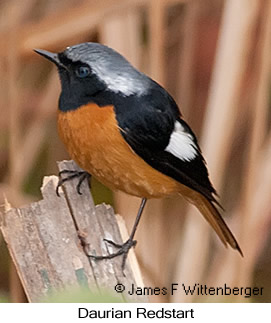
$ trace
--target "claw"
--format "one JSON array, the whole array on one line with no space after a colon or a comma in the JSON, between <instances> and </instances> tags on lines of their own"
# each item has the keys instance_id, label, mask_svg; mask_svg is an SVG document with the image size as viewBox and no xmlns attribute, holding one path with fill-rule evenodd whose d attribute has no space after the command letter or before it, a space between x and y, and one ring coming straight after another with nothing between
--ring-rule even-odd
<instances>
[{"instance_id":1,"label":"claw","mask_svg":"<svg viewBox=\"0 0 271 323\"><path fill-rule=\"evenodd\" d=\"M123 246L120 244L118 244L111 240L107 239L103 239L104 241L112 245L117 248L121 248Z\"/></svg>"},{"instance_id":2,"label":"claw","mask_svg":"<svg viewBox=\"0 0 271 323\"><path fill-rule=\"evenodd\" d=\"M136 245L137 241L133 239L140 219L147 200L145 199L147 198L143 198L141 202L140 207L137 214L135 222L133 226L132 231L130 235L128 240L123 244L119 244L111 240L105 239L103 240L110 244L119 249L116 253L109 254L106 256L102 256L88 255L89 258L92 258L96 260L111 259L118 256L122 255L123 256L122 260L122 264L121 266L124 277L125 275L124 270L129 250Z\"/></svg>"},{"instance_id":3,"label":"claw","mask_svg":"<svg viewBox=\"0 0 271 323\"><path fill-rule=\"evenodd\" d=\"M59 192L59 188L63 185L62 184L75 178L79 177L79 179L78 183L76 187L77 192L81 195L82 194L80 189L83 181L86 179L90 178L91 175L88 173L84 171L68 170L63 170L59 172L59 176L63 175L64 174L69 174L67 177L63 178L59 178L59 181L56 188L56 192L57 196L60 196Z\"/></svg>"},{"instance_id":4,"label":"claw","mask_svg":"<svg viewBox=\"0 0 271 323\"><path fill-rule=\"evenodd\" d=\"M111 259L121 255L123 256L122 260L122 264L121 267L124 275L124 271L127 258L129 250L136 245L137 241L135 240L129 239L123 244L118 244L111 240L105 239L103 240L117 248L119 248L119 250L114 253L106 255L107 256L102 256L88 255L88 257L98 260Z\"/></svg>"}]
</instances>

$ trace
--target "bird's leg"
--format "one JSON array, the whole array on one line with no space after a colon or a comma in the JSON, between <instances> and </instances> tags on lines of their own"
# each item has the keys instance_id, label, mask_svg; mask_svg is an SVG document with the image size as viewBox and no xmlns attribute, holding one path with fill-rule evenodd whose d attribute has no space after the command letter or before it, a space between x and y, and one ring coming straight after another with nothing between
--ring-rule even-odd
<instances>
[{"instance_id":1,"label":"bird's leg","mask_svg":"<svg viewBox=\"0 0 271 323\"><path fill-rule=\"evenodd\" d=\"M78 193L79 194L81 195L82 194L80 189L81 187L82 182L86 179L89 180L91 176L88 172L84 171L70 170L63 170L59 172L59 179L58 184L56 188L56 193L59 197L59 188L60 188L62 184L75 178L79 178L78 185L77 183L76 189ZM61 175L64 175L65 173L66 177L62 178L61 179Z\"/></svg>"},{"instance_id":2,"label":"bird's leg","mask_svg":"<svg viewBox=\"0 0 271 323\"><path fill-rule=\"evenodd\" d=\"M125 265L129 250L136 245L137 241L133 240L140 220L143 211L147 200L146 198L143 198L141 202L140 207L137 214L135 222L133 226L132 231L130 235L128 240L126 242L122 244L118 244L111 240L105 239L103 240L115 247L119 249L119 250L114 253L103 256L88 255L89 257L94 259L96 260L111 259L118 256L122 255L123 256L122 261L122 271L124 271Z\"/></svg>"}]
</instances>

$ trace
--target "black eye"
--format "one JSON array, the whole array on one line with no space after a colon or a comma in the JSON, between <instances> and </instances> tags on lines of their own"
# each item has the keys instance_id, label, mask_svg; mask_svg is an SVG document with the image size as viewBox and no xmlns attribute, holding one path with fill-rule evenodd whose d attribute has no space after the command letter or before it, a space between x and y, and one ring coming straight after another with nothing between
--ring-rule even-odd
<instances>
[{"instance_id":1,"label":"black eye","mask_svg":"<svg viewBox=\"0 0 271 323\"><path fill-rule=\"evenodd\" d=\"M81 66L77 68L75 72L78 77L83 78L87 77L90 73L90 68L86 66Z\"/></svg>"}]
</instances>

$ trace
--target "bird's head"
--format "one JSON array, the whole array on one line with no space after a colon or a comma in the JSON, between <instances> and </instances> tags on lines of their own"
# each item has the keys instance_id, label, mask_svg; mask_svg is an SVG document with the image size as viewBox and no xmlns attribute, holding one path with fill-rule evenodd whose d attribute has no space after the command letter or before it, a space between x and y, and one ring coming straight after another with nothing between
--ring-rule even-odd
<instances>
[{"instance_id":1,"label":"bird's head","mask_svg":"<svg viewBox=\"0 0 271 323\"><path fill-rule=\"evenodd\" d=\"M43 50L35 50L35 52L51 61L57 66L61 80L62 90L60 100L60 104L66 105L64 109L73 109L80 105L88 103L92 97L101 92L106 91L126 97L132 95L141 95L145 93L149 84L149 79L137 70L121 55L109 47L96 43L92 43L88 42L68 47L62 52L58 53L53 53Z\"/></svg>"}]
</instances>

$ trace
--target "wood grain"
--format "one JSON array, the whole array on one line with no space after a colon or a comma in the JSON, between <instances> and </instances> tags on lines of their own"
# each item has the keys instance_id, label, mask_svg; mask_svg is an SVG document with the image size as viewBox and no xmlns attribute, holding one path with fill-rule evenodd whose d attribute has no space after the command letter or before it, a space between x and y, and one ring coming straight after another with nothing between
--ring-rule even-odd
<instances>
[{"instance_id":1,"label":"wood grain","mask_svg":"<svg viewBox=\"0 0 271 323\"><path fill-rule=\"evenodd\" d=\"M76 192L76 180L66 182L60 192L60 197L57 196L55 190L59 179L55 176L45 177L42 189L42 200L20 208L12 208L7 204L6 211L1 217L1 230L29 301L38 303L44 297L49 296L54 291L61 291L74 286L88 287L92 291L106 289L115 293L114 287L117 283L121 283L126 287L126 291L130 288L131 284L142 287L142 279L137 267L134 274L128 259L124 275L121 269L121 257L109 260L98 261L92 260L86 254L94 254L105 255L113 250L102 240L106 238L111 239L118 243L122 242L117 220L112 208L104 204L95 206L86 180L82 185L82 196ZM59 163L59 170L68 169L74 170L79 168L73 161L64 161ZM124 300L141 301L146 301L145 296L131 296L126 292L121 295ZM80 237L84 237L84 247L83 245Z\"/></svg>"}]
</instances>

